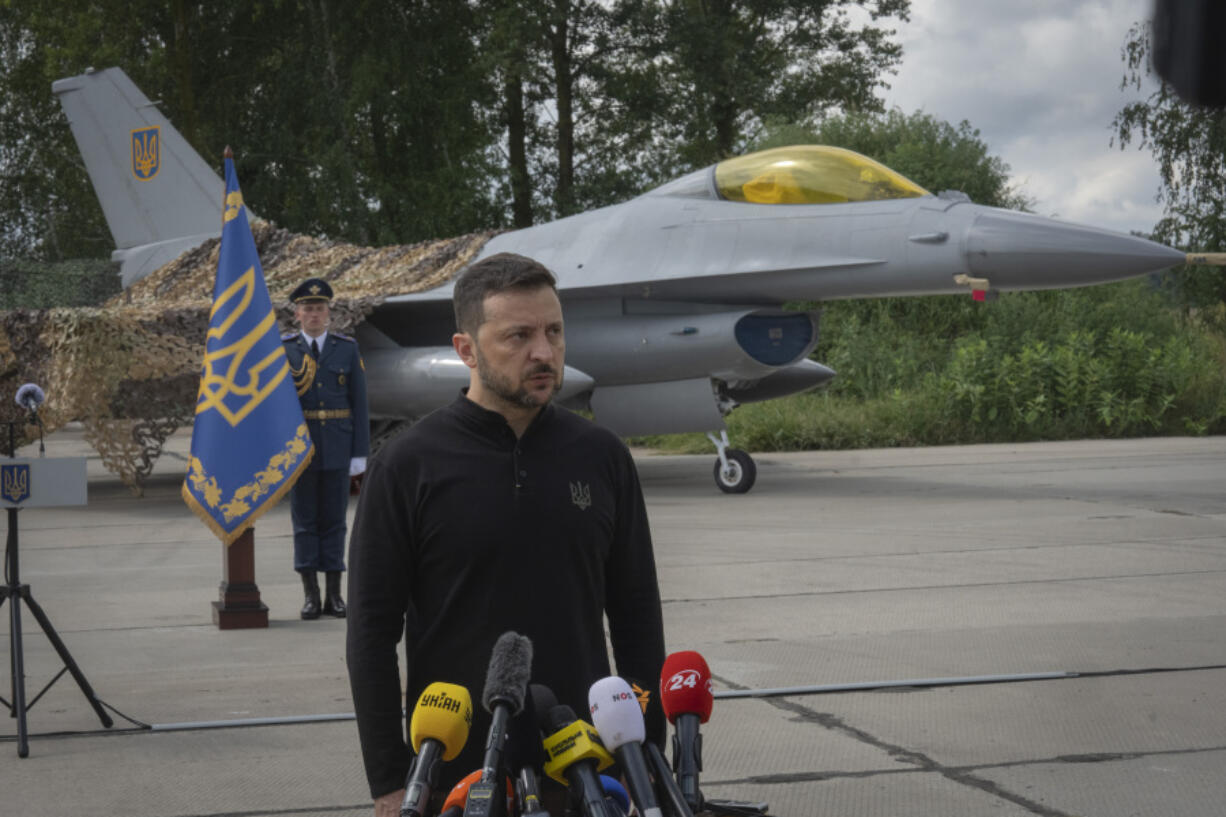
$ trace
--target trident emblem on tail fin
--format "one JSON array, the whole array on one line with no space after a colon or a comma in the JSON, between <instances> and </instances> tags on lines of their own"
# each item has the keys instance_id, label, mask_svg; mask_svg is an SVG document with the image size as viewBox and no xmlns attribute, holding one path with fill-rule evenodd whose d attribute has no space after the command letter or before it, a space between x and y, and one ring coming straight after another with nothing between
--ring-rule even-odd
<instances>
[{"instance_id":1,"label":"trident emblem on tail fin","mask_svg":"<svg viewBox=\"0 0 1226 817\"><path fill-rule=\"evenodd\" d=\"M160 167L160 138L159 127L156 126L133 131L131 145L133 175L140 180L149 180L156 176Z\"/></svg>"}]
</instances>

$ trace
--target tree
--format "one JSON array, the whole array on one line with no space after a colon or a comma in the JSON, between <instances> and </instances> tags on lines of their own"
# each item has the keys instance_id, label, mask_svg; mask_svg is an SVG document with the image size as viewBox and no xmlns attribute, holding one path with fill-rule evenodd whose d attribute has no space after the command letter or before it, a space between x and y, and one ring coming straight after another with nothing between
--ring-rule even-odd
<instances>
[{"instance_id":1,"label":"tree","mask_svg":"<svg viewBox=\"0 0 1226 817\"><path fill-rule=\"evenodd\" d=\"M1158 87L1145 100L1129 103L1116 116L1112 125L1121 150L1135 141L1140 149L1148 148L1158 163L1162 185L1158 198L1164 203L1165 215L1154 229L1154 240L1196 251L1226 251L1226 111L1196 106L1182 101L1171 86L1159 79ZM1168 273L1168 280L1190 306L1226 303L1226 280L1217 268L1183 267ZM1120 88L1142 89L1156 77L1151 63L1152 45L1149 22L1135 24L1127 34L1120 54L1126 68Z\"/></svg>"},{"instance_id":2,"label":"tree","mask_svg":"<svg viewBox=\"0 0 1226 817\"><path fill-rule=\"evenodd\" d=\"M907 19L911 0L631 0L619 5L622 15L638 17L643 28L657 33L642 56L640 71L657 87L655 124L676 143L675 158L682 168L701 167L743 151L769 118L806 121L827 111L880 110L881 102L873 93L901 57L901 46L890 39L894 31L876 25L884 17ZM849 7L868 13L869 22L854 22Z\"/></svg>"},{"instance_id":3,"label":"tree","mask_svg":"<svg viewBox=\"0 0 1226 817\"><path fill-rule=\"evenodd\" d=\"M473 2L438 3L429 1L329 3L324 0L225 2L129 0L35 0L0 5L0 252L53 259L109 253L112 243L67 126L49 87L53 81L94 67L121 66L208 162L219 167L224 146L233 146L247 199L258 213L293 231L369 244L404 243L503 224L504 209L490 180L501 172L493 150L499 123L486 111L495 98L478 53L480 22ZM116 22L100 27L98 17Z\"/></svg>"}]
</instances>

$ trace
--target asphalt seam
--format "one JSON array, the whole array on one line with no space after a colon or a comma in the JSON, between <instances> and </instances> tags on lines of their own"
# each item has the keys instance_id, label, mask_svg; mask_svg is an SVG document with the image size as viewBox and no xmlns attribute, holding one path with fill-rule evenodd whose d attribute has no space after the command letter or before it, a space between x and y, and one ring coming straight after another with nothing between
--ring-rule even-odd
<instances>
[{"instance_id":1,"label":"asphalt seam","mask_svg":"<svg viewBox=\"0 0 1226 817\"><path fill-rule=\"evenodd\" d=\"M1003 582L978 582L936 585L911 585L896 587L880 587L856 589L846 589L714 597L698 597L663 599L662 604L699 603L789 598L800 598L878 593L887 593L944 590L973 589L991 587L1005 587L1040 584L1059 584L1108 581L1122 581L1132 579L1224 574L1226 569L1178 571L1061 578L1029 579Z\"/></svg>"},{"instance_id":2,"label":"asphalt seam","mask_svg":"<svg viewBox=\"0 0 1226 817\"><path fill-rule=\"evenodd\" d=\"M1027 767L1055 764L1076 764L1111 762L1158 756L1205 754L1226 751L1226 745L1180 749L1161 749L1133 752L1101 752L984 764L947 766L922 753L889 743L862 729L852 726L834 714L819 712L796 702L786 700L782 697L759 699L802 720L845 735L859 742L881 750L899 762L914 763L916 768L867 770L860 772L804 772L749 776L743 778L706 781L707 785L738 785L745 784L772 785L840 779L863 779L886 775L925 773L936 773L954 782L1016 804L1041 817L1076 817L1069 813L1053 809L1008 790L995 782L978 777L973 773L988 770ZM1188 668L1153 668L1080 673L1080 677L1109 677L1168 672L1215 670L1226 669L1226 665L1208 665ZM712 674L715 679L729 688L741 690L751 689L725 678Z\"/></svg>"},{"instance_id":3,"label":"asphalt seam","mask_svg":"<svg viewBox=\"0 0 1226 817\"><path fill-rule=\"evenodd\" d=\"M801 719L844 734L860 742L886 752L889 756L901 762L915 764L916 770L936 773L957 784L978 790L995 797L1015 804L1040 817L1075 817L1071 814L1050 808L1040 803L1008 790L993 781L977 777L956 767L945 766L927 755L885 741L862 729L850 725L831 713L821 713L799 704L779 699L766 699L770 705L795 715Z\"/></svg>"},{"instance_id":4,"label":"asphalt seam","mask_svg":"<svg viewBox=\"0 0 1226 817\"><path fill-rule=\"evenodd\" d=\"M710 561L702 563L703 568L752 566L756 565L775 566L790 564L824 563L853 560L858 561L904 557L926 557L944 555L976 555L986 553L1010 553L1018 551L1065 550L1072 548L1099 547L1133 549L1155 547L1194 547L1202 541L1220 546L1223 537L1219 532L1195 537L1184 537L1173 543L1164 539L1147 540L1138 538L1123 540L1116 539L1092 540L1077 543L1027 544L1021 542L996 546L950 548L934 550L909 550L875 553L852 553L805 557L791 556L775 559L753 559ZM966 533L969 544L981 544L982 531ZM693 569L692 565L672 565L665 563L660 567Z\"/></svg>"},{"instance_id":5,"label":"asphalt seam","mask_svg":"<svg viewBox=\"0 0 1226 817\"><path fill-rule=\"evenodd\" d=\"M916 765L915 770L882 770L882 773L896 773L904 771L916 771L935 772L958 784L979 790L996 797L1016 804L1041 817L1074 817L1070 814L1050 809L1041 804L1006 790L991 781L980 779L968 773L949 767L945 767L927 755L885 741L864 730L850 725L831 713L821 713L800 704L781 699L765 699L769 705L798 717L803 721L819 725L824 728L844 734L859 742L881 750L895 760ZM728 687L747 689L726 679L712 675Z\"/></svg>"},{"instance_id":6,"label":"asphalt seam","mask_svg":"<svg viewBox=\"0 0 1226 817\"><path fill-rule=\"evenodd\" d=\"M1208 754L1226 752L1226 744L1218 746L1181 749L1150 750L1141 752L1104 752L1075 755L1059 755L1053 757L993 763L943 767L949 770L965 773L997 769L1004 769L1056 764L1090 764L1132 760L1152 757ZM932 769L922 768L905 769L882 769L859 771L836 771L783 773L703 781L707 785L739 785L743 784L776 785L801 782L817 782L836 779L861 779L885 775L933 773Z\"/></svg>"}]
</instances>

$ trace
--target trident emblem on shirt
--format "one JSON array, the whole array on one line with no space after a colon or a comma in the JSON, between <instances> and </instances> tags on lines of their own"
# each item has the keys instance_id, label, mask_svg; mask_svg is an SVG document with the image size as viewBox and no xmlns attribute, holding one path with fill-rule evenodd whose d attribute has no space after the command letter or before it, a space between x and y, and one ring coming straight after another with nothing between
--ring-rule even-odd
<instances>
[{"instance_id":1,"label":"trident emblem on shirt","mask_svg":"<svg viewBox=\"0 0 1226 817\"><path fill-rule=\"evenodd\" d=\"M591 504L591 496L590 485L577 482L569 483L572 502L581 510L586 510Z\"/></svg>"}]
</instances>

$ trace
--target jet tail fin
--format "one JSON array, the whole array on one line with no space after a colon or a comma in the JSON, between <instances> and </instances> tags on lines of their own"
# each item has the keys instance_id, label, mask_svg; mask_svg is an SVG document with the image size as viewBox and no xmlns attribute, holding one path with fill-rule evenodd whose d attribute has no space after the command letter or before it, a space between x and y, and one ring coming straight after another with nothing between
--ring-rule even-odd
<instances>
[{"instance_id":1,"label":"jet tail fin","mask_svg":"<svg viewBox=\"0 0 1226 817\"><path fill-rule=\"evenodd\" d=\"M220 235L224 182L120 68L109 68L55 81L51 87L66 115L116 245L111 259L120 262L124 288L208 239Z\"/></svg>"}]
</instances>

